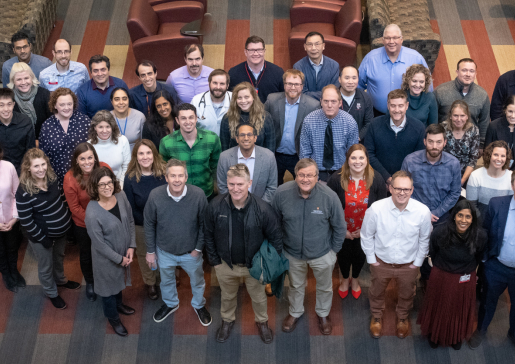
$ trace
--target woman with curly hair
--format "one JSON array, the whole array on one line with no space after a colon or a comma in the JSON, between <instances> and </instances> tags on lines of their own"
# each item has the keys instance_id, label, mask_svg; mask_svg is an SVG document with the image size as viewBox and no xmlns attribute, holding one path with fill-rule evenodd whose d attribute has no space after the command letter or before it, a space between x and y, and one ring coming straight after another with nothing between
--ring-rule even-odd
<instances>
[{"instance_id":1,"label":"woman with curly hair","mask_svg":"<svg viewBox=\"0 0 515 364\"><path fill-rule=\"evenodd\" d=\"M222 120L220 128L220 139L222 151L226 150L237 145L236 138L237 125L246 124L253 126L256 130L258 136L255 145L267 148L275 153L276 145L274 124L271 115L266 111L253 86L247 82L242 82L234 88L229 110Z\"/></svg>"},{"instance_id":2,"label":"woman with curly hair","mask_svg":"<svg viewBox=\"0 0 515 364\"><path fill-rule=\"evenodd\" d=\"M420 64L414 64L407 69L403 77L401 89L407 92L409 105L406 115L419 120L427 127L427 126L438 122L438 106L434 94L428 91L432 83L431 75L429 69Z\"/></svg>"},{"instance_id":3,"label":"woman with curly hair","mask_svg":"<svg viewBox=\"0 0 515 364\"><path fill-rule=\"evenodd\" d=\"M151 104L150 112L144 125L143 124L142 139L147 139L153 142L158 151L161 139L179 129L179 127L175 119L175 104L171 95L168 91L164 90L154 92Z\"/></svg>"}]
</instances>

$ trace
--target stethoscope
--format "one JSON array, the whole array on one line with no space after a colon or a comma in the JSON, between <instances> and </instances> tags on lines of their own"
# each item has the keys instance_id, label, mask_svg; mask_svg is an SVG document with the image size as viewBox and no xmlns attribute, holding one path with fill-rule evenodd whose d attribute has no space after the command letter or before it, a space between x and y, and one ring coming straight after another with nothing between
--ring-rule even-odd
<instances>
[{"instance_id":1,"label":"stethoscope","mask_svg":"<svg viewBox=\"0 0 515 364\"><path fill-rule=\"evenodd\" d=\"M199 102L198 107L199 109L203 103L204 105L204 107L202 115L200 118L201 120L205 120L204 114L207 106L205 100L205 95L211 91L208 91L204 92ZM226 95L228 95L229 99L229 103L231 100L231 96L226 91Z\"/></svg>"}]
</instances>

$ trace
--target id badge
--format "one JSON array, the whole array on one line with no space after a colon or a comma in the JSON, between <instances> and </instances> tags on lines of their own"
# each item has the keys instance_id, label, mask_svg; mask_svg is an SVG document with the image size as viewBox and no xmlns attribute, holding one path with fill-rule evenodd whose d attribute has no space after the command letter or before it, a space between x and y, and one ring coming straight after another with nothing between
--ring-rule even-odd
<instances>
[{"instance_id":1,"label":"id badge","mask_svg":"<svg viewBox=\"0 0 515 364\"><path fill-rule=\"evenodd\" d=\"M259 92L259 88L257 87L255 87L255 90L257 94Z\"/></svg>"},{"instance_id":2,"label":"id badge","mask_svg":"<svg viewBox=\"0 0 515 364\"><path fill-rule=\"evenodd\" d=\"M462 276L461 275L459 282L460 283L465 283L470 281L471 274L470 276L470 274L466 274Z\"/></svg>"}]
</instances>

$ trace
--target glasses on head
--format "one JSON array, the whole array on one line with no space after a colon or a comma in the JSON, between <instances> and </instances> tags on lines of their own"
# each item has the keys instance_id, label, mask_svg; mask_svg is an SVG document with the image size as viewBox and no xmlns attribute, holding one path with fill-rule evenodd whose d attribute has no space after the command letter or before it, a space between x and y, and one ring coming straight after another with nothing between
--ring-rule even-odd
<instances>
[{"instance_id":1,"label":"glasses on head","mask_svg":"<svg viewBox=\"0 0 515 364\"><path fill-rule=\"evenodd\" d=\"M111 182L103 183L99 183L98 186L99 189L105 189L111 187L115 186L114 185L113 181L109 181Z\"/></svg>"},{"instance_id":2,"label":"glasses on head","mask_svg":"<svg viewBox=\"0 0 515 364\"><path fill-rule=\"evenodd\" d=\"M246 168L246 166L244 165L234 165L229 167L229 170L245 170Z\"/></svg>"},{"instance_id":3,"label":"glasses on head","mask_svg":"<svg viewBox=\"0 0 515 364\"><path fill-rule=\"evenodd\" d=\"M263 54L265 52L265 48L261 48L257 49L245 49L251 54Z\"/></svg>"},{"instance_id":4,"label":"glasses on head","mask_svg":"<svg viewBox=\"0 0 515 364\"><path fill-rule=\"evenodd\" d=\"M402 38L401 36L397 36L393 37L383 37L384 40L388 42L392 40L396 41Z\"/></svg>"},{"instance_id":5,"label":"glasses on head","mask_svg":"<svg viewBox=\"0 0 515 364\"><path fill-rule=\"evenodd\" d=\"M297 174L297 176L301 179L306 179L304 178L311 179L317 177L317 174Z\"/></svg>"},{"instance_id":6,"label":"glasses on head","mask_svg":"<svg viewBox=\"0 0 515 364\"><path fill-rule=\"evenodd\" d=\"M71 53L71 51L69 50L63 50L59 51L55 51L55 54L60 55L67 55Z\"/></svg>"},{"instance_id":7,"label":"glasses on head","mask_svg":"<svg viewBox=\"0 0 515 364\"><path fill-rule=\"evenodd\" d=\"M284 84L287 87L293 87L297 88L302 86L302 83L290 83L288 82Z\"/></svg>"},{"instance_id":8,"label":"glasses on head","mask_svg":"<svg viewBox=\"0 0 515 364\"><path fill-rule=\"evenodd\" d=\"M314 47L317 48L321 47L323 43L321 42L317 42L315 43L306 43L306 47L310 48Z\"/></svg>"},{"instance_id":9,"label":"glasses on head","mask_svg":"<svg viewBox=\"0 0 515 364\"><path fill-rule=\"evenodd\" d=\"M254 133L241 133L237 135L239 136L238 137L242 138L249 137L247 138L252 138L254 135Z\"/></svg>"},{"instance_id":10,"label":"glasses on head","mask_svg":"<svg viewBox=\"0 0 515 364\"><path fill-rule=\"evenodd\" d=\"M396 193L402 194L406 194L410 192L411 190L411 188L397 188L392 186L392 187Z\"/></svg>"}]
</instances>

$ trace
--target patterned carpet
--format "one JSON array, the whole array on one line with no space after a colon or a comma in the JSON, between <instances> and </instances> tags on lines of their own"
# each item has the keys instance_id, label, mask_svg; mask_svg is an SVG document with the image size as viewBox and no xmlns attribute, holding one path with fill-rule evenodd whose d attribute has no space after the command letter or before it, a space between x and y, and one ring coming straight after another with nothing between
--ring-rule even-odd
<instances>
[{"instance_id":1,"label":"patterned carpet","mask_svg":"<svg viewBox=\"0 0 515 364\"><path fill-rule=\"evenodd\" d=\"M133 286L124 290L124 302L136 309L136 314L122 319L131 334L125 338L117 337L104 318L100 301L93 303L87 301L83 288L79 291L60 291L69 306L65 311L55 310L43 294L37 276L37 265L32 251L24 243L20 252L19 267L28 284L27 288L13 295L0 284L0 364L115 363L192 363L279 363L348 363L509 364L514 362L515 348L507 339L509 303L507 293L502 296L486 342L475 352L464 346L460 351L444 348L431 350L415 322L423 297L418 291L411 319L412 335L402 341L395 336L395 285L388 288L384 336L379 340L371 339L368 332L369 317L368 300L369 273L366 266L360 278L364 291L359 300L348 297L343 301L335 294L331 314L334 329L331 336L322 336L318 330L314 311L315 301L314 278L310 274L306 298L306 313L292 334L283 333L280 328L282 319L288 314L287 301L268 298L268 312L275 337L272 345L264 345L257 334L250 300L243 286L240 292L236 323L229 341L224 344L217 344L213 337L220 323L220 290L214 274L208 269L206 273L206 306L213 316L213 324L207 328L202 327L190 305L191 293L188 277L181 271L179 294L182 307L162 324L155 323L151 317L163 302L146 299L138 264L132 263ZM478 62L478 83L491 94L498 76L515 67L515 2L511 0L429 0L432 28L442 35L443 44L433 77L436 85L454 78L457 59L470 56ZM217 21L216 31L205 39L205 65L227 69L244 60L243 47L245 39L251 34L261 35L267 45L266 58L286 69L290 67L287 45L289 29L289 0L208 0L208 10ZM58 10L58 20L44 53L50 57L52 43L62 36L73 44L72 59L86 63L93 54L103 53L111 58L111 75L124 78L130 87L139 83L134 73L135 64L125 23L130 0L60 0ZM70 280L82 281L77 246L67 246L64 270ZM370 48L365 44L358 48L358 63ZM333 283L336 291L338 284L338 270L334 272Z\"/></svg>"}]
</instances>

